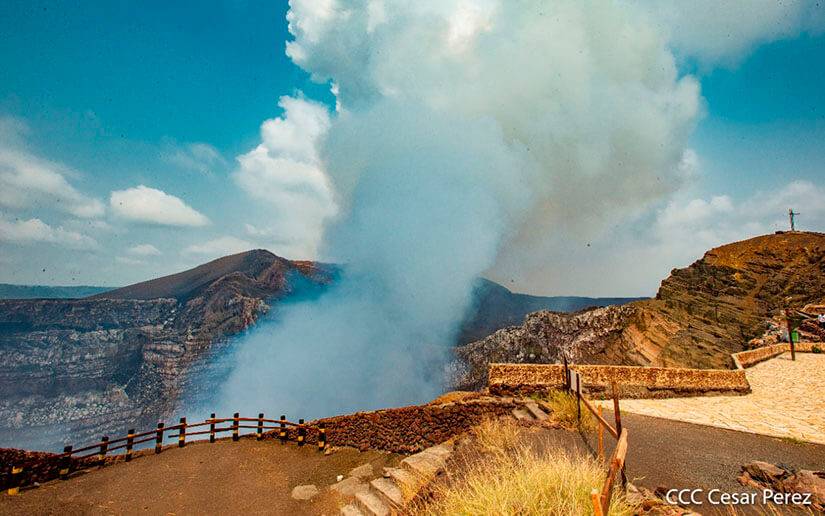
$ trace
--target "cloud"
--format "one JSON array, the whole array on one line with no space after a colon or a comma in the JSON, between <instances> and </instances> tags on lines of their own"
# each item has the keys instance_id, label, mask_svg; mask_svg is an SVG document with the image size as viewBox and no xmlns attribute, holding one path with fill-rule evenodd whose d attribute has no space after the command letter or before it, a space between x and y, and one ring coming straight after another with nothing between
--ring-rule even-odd
<instances>
[{"instance_id":1,"label":"cloud","mask_svg":"<svg viewBox=\"0 0 825 516\"><path fill-rule=\"evenodd\" d=\"M101 201L83 194L71 185L65 176L78 175L67 166L41 158L26 149L24 143L24 137L27 131L26 125L17 119L0 118L0 176L0 206L10 209L19 210L36 207L41 208L53 208L82 218L100 217L104 212L104 206Z\"/></svg>"},{"instance_id":2,"label":"cloud","mask_svg":"<svg viewBox=\"0 0 825 516\"><path fill-rule=\"evenodd\" d=\"M142 260L129 257L118 256L115 258L115 262L127 265L146 265L146 262Z\"/></svg>"},{"instance_id":3,"label":"cloud","mask_svg":"<svg viewBox=\"0 0 825 516\"><path fill-rule=\"evenodd\" d=\"M709 249L728 243L789 229L788 208L800 213L796 223L796 229L820 231L825 225L825 188L808 181L798 180L773 189L738 198L732 194L715 195L706 198L679 196L637 218L617 224L611 232L591 240L548 234L548 240L553 243L544 259L555 266L510 271L500 275L492 274L492 279L506 282L518 290L531 292L535 285L543 286L542 294L613 296L653 295L662 279L668 276L673 268L686 266L698 259Z\"/></svg>"},{"instance_id":4,"label":"cloud","mask_svg":"<svg viewBox=\"0 0 825 516\"><path fill-rule=\"evenodd\" d=\"M256 247L253 243L231 236L224 236L199 244L194 244L187 247L182 252L188 255L200 255L212 257L219 257L227 255L234 254L250 250Z\"/></svg>"},{"instance_id":5,"label":"cloud","mask_svg":"<svg viewBox=\"0 0 825 516\"><path fill-rule=\"evenodd\" d=\"M186 204L179 198L158 190L142 185L124 190L112 191L110 198L110 206L113 213L124 219L160 225L175 226L204 226L209 224L209 219Z\"/></svg>"},{"instance_id":6,"label":"cloud","mask_svg":"<svg viewBox=\"0 0 825 516\"><path fill-rule=\"evenodd\" d=\"M180 146L171 146L164 154L165 160L182 168L206 174L210 173L217 167L225 167L226 161L217 149L208 144L200 142L195 142Z\"/></svg>"},{"instance_id":7,"label":"cloud","mask_svg":"<svg viewBox=\"0 0 825 516\"><path fill-rule=\"evenodd\" d=\"M16 244L23 244L46 243L77 250L92 250L99 247L98 243L92 238L78 232L67 230L62 227L53 227L37 218L32 218L25 220L19 219L12 221L0 216L0 241Z\"/></svg>"},{"instance_id":8,"label":"cloud","mask_svg":"<svg viewBox=\"0 0 825 516\"><path fill-rule=\"evenodd\" d=\"M328 179L323 171L317 147L330 125L329 113L323 105L300 98L290 97L281 97L279 104L284 110L283 116L265 121L261 127L261 143L252 151L237 157L239 165L233 176L236 184L253 199L263 202L270 212L266 218L273 220L267 228L255 229L259 236L267 236L280 253L305 258L314 258L321 238L324 224L336 211L333 195Z\"/></svg>"},{"instance_id":9,"label":"cloud","mask_svg":"<svg viewBox=\"0 0 825 516\"><path fill-rule=\"evenodd\" d=\"M730 0L721 2L717 0L696 0L689 2L678 0L666 0L648 1L643 0L629 2L645 11L667 34L671 43L680 54L698 59L704 65L734 65L760 44L796 37L804 33L820 33L825 27L825 11L820 0Z\"/></svg>"},{"instance_id":10,"label":"cloud","mask_svg":"<svg viewBox=\"0 0 825 516\"><path fill-rule=\"evenodd\" d=\"M130 254L138 256L160 256L162 253L158 248L153 245L149 244L139 244L129 248L127 251Z\"/></svg>"}]
</instances>

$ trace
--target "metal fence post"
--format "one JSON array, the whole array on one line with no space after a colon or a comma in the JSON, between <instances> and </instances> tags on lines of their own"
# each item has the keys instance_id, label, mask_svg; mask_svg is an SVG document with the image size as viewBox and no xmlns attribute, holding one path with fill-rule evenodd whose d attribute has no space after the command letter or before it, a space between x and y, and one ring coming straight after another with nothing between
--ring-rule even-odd
<instances>
[{"instance_id":1,"label":"metal fence post","mask_svg":"<svg viewBox=\"0 0 825 516\"><path fill-rule=\"evenodd\" d=\"M239 439L239 413L235 412L233 416L232 439L234 441L238 441Z\"/></svg>"},{"instance_id":2,"label":"metal fence post","mask_svg":"<svg viewBox=\"0 0 825 516\"><path fill-rule=\"evenodd\" d=\"M285 415L281 415L280 418L280 424L279 437L282 445L286 442L287 438L286 426L285 421L286 418Z\"/></svg>"},{"instance_id":3,"label":"metal fence post","mask_svg":"<svg viewBox=\"0 0 825 516\"><path fill-rule=\"evenodd\" d=\"M216 415L217 414L213 413L210 416L211 421L210 424L210 443L214 443L216 438L215 433L215 423Z\"/></svg>"},{"instance_id":4,"label":"metal fence post","mask_svg":"<svg viewBox=\"0 0 825 516\"><path fill-rule=\"evenodd\" d=\"M257 440L261 440L263 436L263 423L264 413L259 413L258 417L257 428L257 433L256 438Z\"/></svg>"}]
</instances>

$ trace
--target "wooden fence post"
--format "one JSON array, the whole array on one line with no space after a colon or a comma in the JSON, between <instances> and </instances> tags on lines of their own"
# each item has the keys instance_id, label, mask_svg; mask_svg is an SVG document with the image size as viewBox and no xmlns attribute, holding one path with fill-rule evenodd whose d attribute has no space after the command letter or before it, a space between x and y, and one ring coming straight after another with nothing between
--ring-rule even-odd
<instances>
[{"instance_id":1,"label":"wooden fence post","mask_svg":"<svg viewBox=\"0 0 825 516\"><path fill-rule=\"evenodd\" d=\"M621 415L620 410L618 393L617 386L616 382L612 382L611 385L613 398L614 412L616 424L616 430L620 437L621 436L622 430ZM621 476L622 486L624 487L627 482L625 471L624 461L621 468Z\"/></svg>"},{"instance_id":2,"label":"wooden fence post","mask_svg":"<svg viewBox=\"0 0 825 516\"><path fill-rule=\"evenodd\" d=\"M577 422L580 422L581 418L581 395L580 382L580 378L577 378L576 385L576 389L577 411Z\"/></svg>"},{"instance_id":3,"label":"wooden fence post","mask_svg":"<svg viewBox=\"0 0 825 516\"><path fill-rule=\"evenodd\" d=\"M100 467L105 466L105 457L108 450L108 446L109 436L103 436L101 440L100 448L98 456L98 462Z\"/></svg>"},{"instance_id":4,"label":"wooden fence post","mask_svg":"<svg viewBox=\"0 0 825 516\"><path fill-rule=\"evenodd\" d=\"M325 425L325 424L320 422L318 432L319 430L318 441L318 451L323 452L326 446L327 439Z\"/></svg>"},{"instance_id":5,"label":"wooden fence post","mask_svg":"<svg viewBox=\"0 0 825 516\"><path fill-rule=\"evenodd\" d=\"M306 430L304 426L304 419L299 419L298 436L297 438L299 446L303 446L305 440Z\"/></svg>"},{"instance_id":6,"label":"wooden fence post","mask_svg":"<svg viewBox=\"0 0 825 516\"><path fill-rule=\"evenodd\" d=\"M232 439L234 441L238 441L239 439L239 413L235 412L233 416Z\"/></svg>"},{"instance_id":7,"label":"wooden fence post","mask_svg":"<svg viewBox=\"0 0 825 516\"><path fill-rule=\"evenodd\" d=\"M8 488L7 491L8 495L16 495L19 493L19 489L22 483L23 473L23 466L12 466L11 471Z\"/></svg>"},{"instance_id":8,"label":"wooden fence post","mask_svg":"<svg viewBox=\"0 0 825 516\"><path fill-rule=\"evenodd\" d=\"M186 425L187 427L186 417L180 417L179 424L178 445L180 448L185 447L186 441L185 442L186 434Z\"/></svg>"},{"instance_id":9,"label":"wooden fence post","mask_svg":"<svg viewBox=\"0 0 825 516\"><path fill-rule=\"evenodd\" d=\"M129 462L132 458L134 439L135 429L129 429L127 437L126 450L125 461Z\"/></svg>"},{"instance_id":10,"label":"wooden fence post","mask_svg":"<svg viewBox=\"0 0 825 516\"><path fill-rule=\"evenodd\" d=\"M620 410L618 394L616 382L611 382L612 395L613 401L614 414L616 425L616 430L617 434L621 435L622 428Z\"/></svg>"},{"instance_id":11,"label":"wooden fence post","mask_svg":"<svg viewBox=\"0 0 825 516\"><path fill-rule=\"evenodd\" d=\"M593 506L593 512L594 516L603 516L601 497L598 489L593 488L590 495L591 498L591 502Z\"/></svg>"},{"instance_id":12,"label":"wooden fence post","mask_svg":"<svg viewBox=\"0 0 825 516\"><path fill-rule=\"evenodd\" d=\"M159 422L157 426L156 435L155 449L155 453L157 454L161 453L162 449L163 440L164 424L163 422Z\"/></svg>"},{"instance_id":13,"label":"wooden fence post","mask_svg":"<svg viewBox=\"0 0 825 516\"><path fill-rule=\"evenodd\" d=\"M261 440L263 435L263 423L264 413L259 413L258 417L257 428L257 437L256 435L257 440Z\"/></svg>"},{"instance_id":14,"label":"wooden fence post","mask_svg":"<svg viewBox=\"0 0 825 516\"><path fill-rule=\"evenodd\" d=\"M566 355L563 355L563 360L565 379L565 391L569 391L571 389L570 380L569 368L567 359Z\"/></svg>"},{"instance_id":15,"label":"wooden fence post","mask_svg":"<svg viewBox=\"0 0 825 516\"><path fill-rule=\"evenodd\" d=\"M211 421L210 426L210 443L214 443L215 441L215 424L216 414L212 413L210 417Z\"/></svg>"},{"instance_id":16,"label":"wooden fence post","mask_svg":"<svg viewBox=\"0 0 825 516\"><path fill-rule=\"evenodd\" d=\"M604 427L599 420L598 427L598 456L599 460L604 460L604 442L603 444ZM600 419L602 415L602 407L600 404L597 409Z\"/></svg>"},{"instance_id":17,"label":"wooden fence post","mask_svg":"<svg viewBox=\"0 0 825 516\"><path fill-rule=\"evenodd\" d=\"M283 444L285 443L287 439L287 435L285 421L286 418L285 415L281 415L280 418L280 424L279 437L282 445Z\"/></svg>"},{"instance_id":18,"label":"wooden fence post","mask_svg":"<svg viewBox=\"0 0 825 516\"><path fill-rule=\"evenodd\" d=\"M73 447L70 445L64 446L64 456L61 460L61 465L59 473L61 479L66 481L69 477L71 466L71 455Z\"/></svg>"}]
</instances>

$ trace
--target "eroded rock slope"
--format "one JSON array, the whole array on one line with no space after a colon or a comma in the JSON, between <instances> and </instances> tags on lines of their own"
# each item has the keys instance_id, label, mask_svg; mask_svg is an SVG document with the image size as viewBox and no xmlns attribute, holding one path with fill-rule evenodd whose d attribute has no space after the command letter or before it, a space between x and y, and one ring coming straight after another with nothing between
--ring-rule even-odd
<instances>
[{"instance_id":1,"label":"eroded rock slope","mask_svg":"<svg viewBox=\"0 0 825 516\"><path fill-rule=\"evenodd\" d=\"M794 232L761 236L710 250L702 258L686 268L674 269L662 283L655 299L567 314L542 311L528 315L522 325L503 329L483 339L457 348L454 381L456 387L466 389L484 387L487 365L492 362L559 362L564 352L571 362L721 368L732 367L730 353L745 350L749 341L765 332L767 319L786 307L801 309L805 304L821 302L825 296L825 235L820 233Z\"/></svg>"}]
</instances>

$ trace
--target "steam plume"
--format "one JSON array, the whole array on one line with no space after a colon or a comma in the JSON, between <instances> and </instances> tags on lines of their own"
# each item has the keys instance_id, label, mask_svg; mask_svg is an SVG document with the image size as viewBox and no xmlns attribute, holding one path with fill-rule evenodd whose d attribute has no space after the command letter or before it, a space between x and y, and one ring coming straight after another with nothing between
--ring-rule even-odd
<instances>
[{"instance_id":1,"label":"steam plume","mask_svg":"<svg viewBox=\"0 0 825 516\"><path fill-rule=\"evenodd\" d=\"M239 347L236 367L222 395L233 408L243 399L249 411L264 409L314 416L425 400L440 391L444 356L469 302L474 279L500 262L535 261L545 235L560 231L598 231L607 221L659 199L680 185L679 163L700 108L698 85L692 77L680 77L662 36L629 8L597 2L424 1L418 2L316 2L292 0L288 18L295 40L287 44L287 54L317 80L334 82L341 106L319 144L318 155L337 195L338 217L325 229L323 256L347 265L339 283L319 300L295 303L255 330Z\"/></svg>"}]
</instances>

